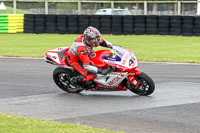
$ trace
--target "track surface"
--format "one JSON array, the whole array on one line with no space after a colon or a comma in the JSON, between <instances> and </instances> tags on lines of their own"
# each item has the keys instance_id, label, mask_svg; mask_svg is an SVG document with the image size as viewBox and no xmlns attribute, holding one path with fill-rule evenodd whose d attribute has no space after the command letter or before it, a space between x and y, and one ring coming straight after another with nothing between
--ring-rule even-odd
<instances>
[{"instance_id":1,"label":"track surface","mask_svg":"<svg viewBox=\"0 0 200 133\"><path fill-rule=\"evenodd\" d=\"M68 94L59 89L54 83L52 79L52 73L55 67L55 66L46 63L40 59L1 58L0 59L0 112L39 118L44 118L57 121L87 125L95 127L127 132L128 133L196 133L200 133L200 65L194 64L157 63L144 63L140 62L138 68L142 70L151 76L155 82L156 86L155 92L150 97L144 97L138 96L128 91L126 92L83 92L80 94Z\"/></svg>"}]
</instances>

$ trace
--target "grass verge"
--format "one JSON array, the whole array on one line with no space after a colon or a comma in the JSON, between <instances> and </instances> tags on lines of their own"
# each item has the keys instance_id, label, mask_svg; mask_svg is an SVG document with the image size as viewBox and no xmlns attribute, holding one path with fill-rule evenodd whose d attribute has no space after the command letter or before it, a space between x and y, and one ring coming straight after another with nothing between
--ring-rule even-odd
<instances>
[{"instance_id":1,"label":"grass verge","mask_svg":"<svg viewBox=\"0 0 200 133\"><path fill-rule=\"evenodd\" d=\"M168 62L175 62L196 63L200 63L200 53L199 55L200 47L200 37L195 37L173 36L150 36L144 35L140 36L132 35L102 35L103 38L112 43L118 45L122 45L122 46L131 50L135 53L139 61L145 61ZM54 49L57 47L71 46L71 45L78 35L73 35L67 34L63 35L55 34L0 34L0 56L11 56L34 57L43 57L45 52L50 49ZM99 47L95 49L103 49Z\"/></svg>"},{"instance_id":2,"label":"grass verge","mask_svg":"<svg viewBox=\"0 0 200 133\"><path fill-rule=\"evenodd\" d=\"M13 12L14 12L12 7L6 6L6 10L0 10L0 14L13 14ZM23 10L19 9L16 9L16 13L19 14L34 14L34 13Z\"/></svg>"},{"instance_id":3,"label":"grass verge","mask_svg":"<svg viewBox=\"0 0 200 133\"><path fill-rule=\"evenodd\" d=\"M121 133L119 132L112 131L101 129L93 128L84 126L80 126L72 124L65 124L52 121L42 120L31 118L19 116L10 115L6 114L1 114L0 112L0 132L3 133Z\"/></svg>"}]
</instances>

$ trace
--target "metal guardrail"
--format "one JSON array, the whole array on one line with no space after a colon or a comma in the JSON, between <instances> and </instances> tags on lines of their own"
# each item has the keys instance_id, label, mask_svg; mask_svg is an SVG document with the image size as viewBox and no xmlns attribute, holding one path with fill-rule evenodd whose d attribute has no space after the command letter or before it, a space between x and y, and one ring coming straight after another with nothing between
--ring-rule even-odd
<instances>
[{"instance_id":1,"label":"metal guardrail","mask_svg":"<svg viewBox=\"0 0 200 133\"><path fill-rule=\"evenodd\" d=\"M169 1L171 0L165 1L104 1L74 0L0 0L0 2L8 2L12 3L13 11L14 15L15 14L17 13L17 9L28 10L26 11L31 11L32 7L29 9L20 7L18 6L22 3L43 3L43 6L41 10L43 12L36 12L35 10L31 13L41 14L39 13L48 14L77 14L92 14L97 10L103 8L127 8L126 5L130 4L128 9L132 12L133 15L147 15L152 14L157 15L161 14L162 15L173 15L200 15L200 0L190 1ZM65 12L66 9L61 9L54 7L52 7L59 3L74 4L74 9L69 8L69 9L74 11L67 11ZM89 8L85 8L84 6L88 4L93 6ZM159 6L160 8L165 7L165 11L159 11ZM54 12L50 11L54 9L55 10ZM131 4L132 8L130 8Z\"/></svg>"}]
</instances>

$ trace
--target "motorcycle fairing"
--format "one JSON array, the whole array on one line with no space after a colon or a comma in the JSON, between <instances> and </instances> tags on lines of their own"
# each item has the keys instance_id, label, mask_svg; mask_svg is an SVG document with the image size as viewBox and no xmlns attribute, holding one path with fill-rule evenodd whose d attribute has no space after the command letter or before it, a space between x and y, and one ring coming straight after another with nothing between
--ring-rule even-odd
<instances>
[{"instance_id":1,"label":"motorcycle fairing","mask_svg":"<svg viewBox=\"0 0 200 133\"><path fill-rule=\"evenodd\" d=\"M92 88L87 90L94 91L126 91L129 89L125 87L121 87L121 85L116 86L118 87L114 86L107 86L100 84L96 83L96 88Z\"/></svg>"},{"instance_id":2,"label":"motorcycle fairing","mask_svg":"<svg viewBox=\"0 0 200 133\"><path fill-rule=\"evenodd\" d=\"M135 69L134 73L129 75L128 74L128 79L130 82L131 83L136 86L138 87L139 85L137 81L134 76L137 75L141 74L143 72L137 69Z\"/></svg>"},{"instance_id":3,"label":"motorcycle fairing","mask_svg":"<svg viewBox=\"0 0 200 133\"><path fill-rule=\"evenodd\" d=\"M135 75L132 75L128 76L128 81L129 79L130 83L138 87L139 85L137 81L134 76Z\"/></svg>"},{"instance_id":4,"label":"motorcycle fairing","mask_svg":"<svg viewBox=\"0 0 200 133\"><path fill-rule=\"evenodd\" d=\"M117 87L128 75L128 73L126 72L113 72L109 74L104 76L105 75L97 74L97 76L94 80L94 82L102 85L107 86Z\"/></svg>"},{"instance_id":5,"label":"motorcycle fairing","mask_svg":"<svg viewBox=\"0 0 200 133\"><path fill-rule=\"evenodd\" d=\"M130 72L134 71L134 70L137 66L137 60L135 55L129 50L122 48L121 47L120 53L117 54L119 54L117 59L110 58L104 57L104 61L109 65L113 66L123 71Z\"/></svg>"},{"instance_id":6,"label":"motorcycle fairing","mask_svg":"<svg viewBox=\"0 0 200 133\"><path fill-rule=\"evenodd\" d=\"M103 60L107 60L109 62L117 62L115 61L120 62L121 62L121 58L120 57L116 58L110 58L105 56L104 55Z\"/></svg>"},{"instance_id":7,"label":"motorcycle fairing","mask_svg":"<svg viewBox=\"0 0 200 133\"><path fill-rule=\"evenodd\" d=\"M58 65L64 66L68 66L67 65L65 61L67 55L67 51L68 51L70 47L60 47L62 48L57 48L53 50L49 50L44 54L49 58L55 63Z\"/></svg>"}]
</instances>

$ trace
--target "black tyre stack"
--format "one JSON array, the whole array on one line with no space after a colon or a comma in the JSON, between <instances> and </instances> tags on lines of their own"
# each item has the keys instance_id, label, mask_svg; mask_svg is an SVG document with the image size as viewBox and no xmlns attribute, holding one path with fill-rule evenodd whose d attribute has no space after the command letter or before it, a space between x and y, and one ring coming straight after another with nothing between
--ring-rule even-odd
<instances>
[{"instance_id":1,"label":"black tyre stack","mask_svg":"<svg viewBox=\"0 0 200 133\"><path fill-rule=\"evenodd\" d=\"M35 33L41 34L39 33L45 33L45 29L46 19L45 20L46 16L47 15L37 14L39 15L35 15Z\"/></svg>"},{"instance_id":2,"label":"black tyre stack","mask_svg":"<svg viewBox=\"0 0 200 133\"><path fill-rule=\"evenodd\" d=\"M157 16L155 15L149 15L147 16L146 17L146 34L153 35L157 34Z\"/></svg>"},{"instance_id":3,"label":"black tyre stack","mask_svg":"<svg viewBox=\"0 0 200 133\"><path fill-rule=\"evenodd\" d=\"M58 16L54 15L49 15L51 14L47 15L46 16L46 33L57 33L56 26L57 22L56 17Z\"/></svg>"},{"instance_id":4,"label":"black tyre stack","mask_svg":"<svg viewBox=\"0 0 200 133\"><path fill-rule=\"evenodd\" d=\"M181 16L170 16L170 35L181 35L182 33L182 29L181 31L182 25Z\"/></svg>"},{"instance_id":5,"label":"black tyre stack","mask_svg":"<svg viewBox=\"0 0 200 133\"><path fill-rule=\"evenodd\" d=\"M89 26L89 15L80 15L79 18L79 29L78 33L81 34L83 34L84 30Z\"/></svg>"},{"instance_id":6,"label":"black tyre stack","mask_svg":"<svg viewBox=\"0 0 200 133\"><path fill-rule=\"evenodd\" d=\"M115 15L117 16L112 16L112 34L115 35L121 35L123 30L123 17L121 16Z\"/></svg>"},{"instance_id":7,"label":"black tyre stack","mask_svg":"<svg viewBox=\"0 0 200 133\"><path fill-rule=\"evenodd\" d=\"M57 21L56 25L57 29L57 33L62 34L67 34L68 32L68 26L67 28L68 20L68 16L66 15L57 15Z\"/></svg>"},{"instance_id":8,"label":"black tyre stack","mask_svg":"<svg viewBox=\"0 0 200 133\"><path fill-rule=\"evenodd\" d=\"M158 16L158 34L161 35L168 35L169 33L169 25L170 21L169 20L169 16Z\"/></svg>"},{"instance_id":9,"label":"black tyre stack","mask_svg":"<svg viewBox=\"0 0 200 133\"><path fill-rule=\"evenodd\" d=\"M194 23L193 19L194 20L192 16L182 16L182 35L185 36L193 36L193 21Z\"/></svg>"},{"instance_id":10,"label":"black tyre stack","mask_svg":"<svg viewBox=\"0 0 200 133\"><path fill-rule=\"evenodd\" d=\"M90 21L89 25L94 27L98 29L102 28L100 26L100 16L98 15L91 15L90 17Z\"/></svg>"},{"instance_id":11,"label":"black tyre stack","mask_svg":"<svg viewBox=\"0 0 200 133\"><path fill-rule=\"evenodd\" d=\"M24 33L34 33L35 25L35 15L33 14L24 14Z\"/></svg>"},{"instance_id":12,"label":"black tyre stack","mask_svg":"<svg viewBox=\"0 0 200 133\"><path fill-rule=\"evenodd\" d=\"M195 36L200 36L200 16L195 16L194 19L194 27L193 31Z\"/></svg>"},{"instance_id":13,"label":"black tyre stack","mask_svg":"<svg viewBox=\"0 0 200 133\"><path fill-rule=\"evenodd\" d=\"M103 17L103 14L100 18L100 27L101 25L100 32L103 34L111 34L111 30L112 16L108 15L104 15Z\"/></svg>"},{"instance_id":14,"label":"black tyre stack","mask_svg":"<svg viewBox=\"0 0 200 133\"><path fill-rule=\"evenodd\" d=\"M190 36L194 35L196 36L200 36L200 16L167 16L147 15L149 16L143 15L133 15L121 16L115 15L117 16L105 15L52 15L36 14L38 15L32 14L24 14L24 33L48 33L71 34L82 34L88 26L92 26L100 30L101 34L111 34L118 35L125 34L123 35L132 34L141 35L148 34L171 35L177 35Z\"/></svg>"},{"instance_id":15,"label":"black tyre stack","mask_svg":"<svg viewBox=\"0 0 200 133\"><path fill-rule=\"evenodd\" d=\"M135 34L138 35L142 35L146 33L145 26L146 28L145 24L146 26L146 16L142 15L139 15L135 16Z\"/></svg>"},{"instance_id":16,"label":"black tyre stack","mask_svg":"<svg viewBox=\"0 0 200 133\"><path fill-rule=\"evenodd\" d=\"M69 15L68 18L68 33L73 34L78 34L79 28L78 29L79 23L78 19L79 21L79 15Z\"/></svg>"},{"instance_id":17,"label":"black tyre stack","mask_svg":"<svg viewBox=\"0 0 200 133\"><path fill-rule=\"evenodd\" d=\"M130 34L134 34L134 26L135 20L134 19L135 17L131 15L126 15L128 16L123 16L123 34L127 35Z\"/></svg>"}]
</instances>

